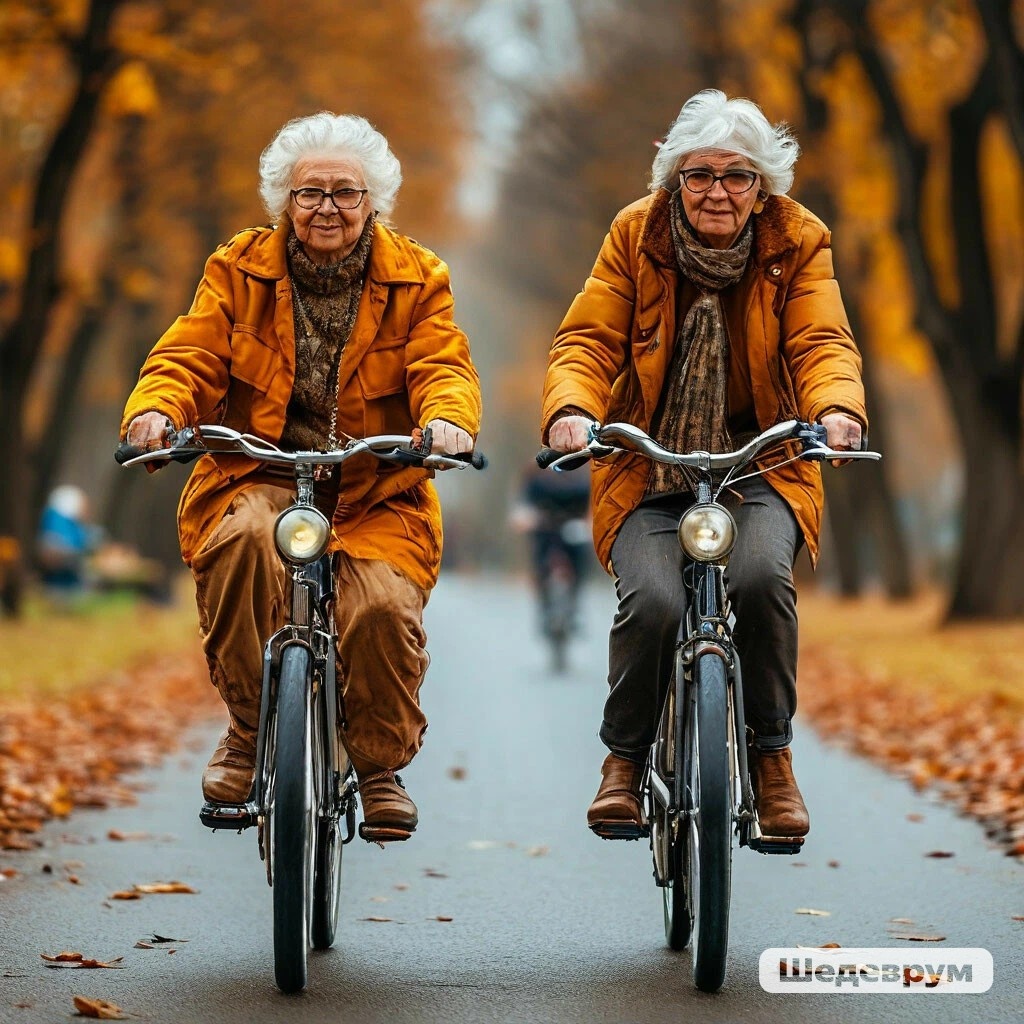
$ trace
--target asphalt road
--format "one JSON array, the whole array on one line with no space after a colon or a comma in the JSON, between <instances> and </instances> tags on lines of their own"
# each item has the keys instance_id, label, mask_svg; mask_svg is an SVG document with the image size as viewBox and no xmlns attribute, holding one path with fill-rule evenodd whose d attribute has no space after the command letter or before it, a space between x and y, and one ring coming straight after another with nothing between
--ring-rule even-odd
<instances>
[{"instance_id":1,"label":"asphalt road","mask_svg":"<svg viewBox=\"0 0 1024 1024\"><path fill-rule=\"evenodd\" d=\"M1024 871L987 844L979 828L868 765L819 744L806 726L798 731L795 764L813 819L806 851L794 860L736 852L729 970L724 992L711 997L692 988L689 953L674 954L664 946L660 894L652 882L649 850L644 844L600 842L584 827L603 752L596 735L604 687L605 636L612 606L606 587L588 592L586 633L574 646L571 672L553 678L533 632L532 608L525 588L503 581L444 578L427 609L433 660L422 695L431 723L423 751L404 777L421 810L421 828L410 842L382 850L356 840L345 850L343 915L336 949L311 956L309 988L299 996L283 997L273 985L270 898L253 834L212 834L198 825L199 776L218 729L204 728L160 770L146 775L138 807L83 813L46 829L42 849L5 859L22 873L0 885L0 1021L51 1022L70 1019L74 994L114 1001L135 1019L171 1024L283 1022L523 1022L639 1024L696 1020L740 1022L1020 1021L1024 1001L1024 921ZM988 948L995 958L995 984L983 995L765 994L757 981L757 957L767 946L822 945L915 947L890 935L896 929L946 936L945 946ZM108 899L113 892L157 880L182 880L199 891L197 895L149 895L129 903ZM123 970L50 969L39 956L64 950L103 960L123 957ZM149 833L149 840L111 841L110 829ZM149 949L134 947L155 934L179 940ZM797 907L826 910L830 916L796 915ZM952 851L953 858L928 858L932 850Z\"/></svg>"}]
</instances>

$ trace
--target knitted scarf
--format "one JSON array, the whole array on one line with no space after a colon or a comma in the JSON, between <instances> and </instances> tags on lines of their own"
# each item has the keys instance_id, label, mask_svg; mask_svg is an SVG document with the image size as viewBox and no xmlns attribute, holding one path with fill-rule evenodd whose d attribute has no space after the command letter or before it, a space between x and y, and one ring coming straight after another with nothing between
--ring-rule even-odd
<instances>
[{"instance_id":1,"label":"knitted scarf","mask_svg":"<svg viewBox=\"0 0 1024 1024\"><path fill-rule=\"evenodd\" d=\"M333 432L337 409L338 369L342 353L354 327L373 236L374 218L371 214L353 251L337 263L321 266L311 261L293 231L287 241L289 272L293 298L296 366L294 383L280 445L287 450L313 450L326 448Z\"/></svg>"},{"instance_id":2,"label":"knitted scarf","mask_svg":"<svg viewBox=\"0 0 1024 1024\"><path fill-rule=\"evenodd\" d=\"M671 205L671 230L679 269L700 291L679 328L667 376L661 411L652 427L652 436L665 447L678 452L704 451L715 452L729 451L732 447L727 426L728 407L729 337L720 297L721 290L738 282L745 272L752 244L753 227L749 220L733 248L724 250L702 247L686 220L678 195ZM686 489L685 477L676 467L655 463L647 494L656 494Z\"/></svg>"}]
</instances>

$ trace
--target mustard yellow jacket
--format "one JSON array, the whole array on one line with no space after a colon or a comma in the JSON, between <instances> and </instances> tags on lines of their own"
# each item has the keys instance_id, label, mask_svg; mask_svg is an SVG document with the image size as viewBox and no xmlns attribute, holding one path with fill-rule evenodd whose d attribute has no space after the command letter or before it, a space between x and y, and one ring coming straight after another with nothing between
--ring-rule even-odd
<instances>
[{"instance_id":1,"label":"mustard yellow jacket","mask_svg":"<svg viewBox=\"0 0 1024 1024\"><path fill-rule=\"evenodd\" d=\"M277 228L254 228L240 232L211 256L189 313L177 319L149 354L124 412L122 438L131 419L145 411L161 411L178 427L217 422L276 442L281 436L296 369L291 285L286 258L287 225ZM453 303L447 267L434 253L377 222L367 272L353 331L340 359L337 437L408 432L438 417L477 435L480 426L481 404L478 375L472 363L466 337L453 321ZM440 505L427 470L384 464L367 453L344 463L331 547L355 557L384 559L425 589L436 582L442 543ZM182 494L178 512L179 535L184 561L191 559L259 465L243 456L201 457Z\"/></svg>"},{"instance_id":2,"label":"mustard yellow jacket","mask_svg":"<svg viewBox=\"0 0 1024 1024\"><path fill-rule=\"evenodd\" d=\"M859 359L833 270L829 231L819 219L787 196L772 196L754 219L754 245L744 278L721 294L732 346L746 346L755 414L761 430L788 418L816 421L827 411L844 410L867 425ZM627 421L648 431L665 383L677 334L676 302L678 274L670 227L671 192L662 189L626 207L616 216L583 290L577 295L557 333L550 354L543 399L542 436L546 437L553 418L565 406L577 406L602 422ZM592 497L595 546L601 563L609 568L610 552L620 526L643 498L652 465L643 455L618 455L593 464ZM772 472L766 478L792 509L815 561L824 499L819 465L800 461Z\"/></svg>"}]
</instances>

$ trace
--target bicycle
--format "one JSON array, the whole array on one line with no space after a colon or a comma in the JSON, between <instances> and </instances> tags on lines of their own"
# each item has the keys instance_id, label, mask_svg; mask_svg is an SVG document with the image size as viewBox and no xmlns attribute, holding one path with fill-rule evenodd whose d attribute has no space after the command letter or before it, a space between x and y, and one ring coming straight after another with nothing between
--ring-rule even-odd
<instances>
[{"instance_id":1,"label":"bicycle","mask_svg":"<svg viewBox=\"0 0 1024 1024\"><path fill-rule=\"evenodd\" d=\"M241 454L261 463L294 469L296 488L295 502L277 517L274 532L276 547L292 583L289 619L266 641L254 779L248 799L241 805L203 804L199 820L212 830L257 828L258 846L273 893L273 930L275 979L282 992L291 993L306 987L308 948L327 949L334 945L339 914L343 847L354 838L358 786L355 773L339 739L337 724L345 728L344 703L336 682L334 601L335 557L326 553L331 535L331 523L314 505L314 482L325 467L342 466L348 459L367 452L384 461L427 468L484 468L486 460L480 452L457 456L432 455L429 428L419 443L406 435L382 435L352 441L339 451L286 453L271 442L221 426L207 425L168 432L169 447L147 451L122 443L114 456L125 467L151 461L189 462L204 455Z\"/></svg>"},{"instance_id":2,"label":"bicycle","mask_svg":"<svg viewBox=\"0 0 1024 1024\"><path fill-rule=\"evenodd\" d=\"M588 461L627 451L682 468L695 500L681 516L677 534L685 556L684 581L687 598L677 640L675 662L644 773L643 786L649 824L640 834L650 839L656 884L662 888L666 941L674 951L692 946L694 984L698 989L715 993L725 984L733 835L741 846L766 854L796 854L804 839L768 836L761 833L748 767L740 660L733 641L734 621L725 579L727 560L736 540L737 521L717 499L728 485L763 474L795 460L880 459L880 453L829 449L824 427L792 420L772 426L732 453L672 453L631 423L594 424L586 449L566 454L543 448L537 456L538 465L558 471L574 470ZM756 460L795 445L800 450L778 462L745 472ZM638 838L635 827L614 837Z\"/></svg>"},{"instance_id":3,"label":"bicycle","mask_svg":"<svg viewBox=\"0 0 1024 1024\"><path fill-rule=\"evenodd\" d=\"M577 629L578 606L583 562L582 549L589 537L587 526L581 519L573 518L552 525L549 529L536 531L534 541L537 563L537 586L539 594L541 614L541 628L550 648L552 671L561 674L567 670L569 641Z\"/></svg>"}]
</instances>

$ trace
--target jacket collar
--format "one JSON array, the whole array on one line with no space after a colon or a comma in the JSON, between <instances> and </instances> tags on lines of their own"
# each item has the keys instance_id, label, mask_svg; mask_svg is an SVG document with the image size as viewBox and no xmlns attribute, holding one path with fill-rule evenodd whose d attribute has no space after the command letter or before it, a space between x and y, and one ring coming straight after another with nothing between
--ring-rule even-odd
<instances>
[{"instance_id":1,"label":"jacket collar","mask_svg":"<svg viewBox=\"0 0 1024 1024\"><path fill-rule=\"evenodd\" d=\"M424 283L423 273L400 235L377 221L374 229L367 276L375 282L384 285L396 283ZM281 280L288 274L287 253L287 239L292 227L286 215L280 224L259 232L237 262L239 269L254 276L272 280Z\"/></svg>"},{"instance_id":2,"label":"jacket collar","mask_svg":"<svg viewBox=\"0 0 1024 1024\"><path fill-rule=\"evenodd\" d=\"M799 204L786 196L770 196L760 214L754 215L755 230L752 257L755 266L762 267L778 260L799 247L800 235L806 213ZM661 187L651 198L641 230L638 248L658 263L673 268L677 266L670 225L671 204L675 199L675 194Z\"/></svg>"}]
</instances>

